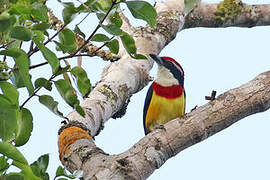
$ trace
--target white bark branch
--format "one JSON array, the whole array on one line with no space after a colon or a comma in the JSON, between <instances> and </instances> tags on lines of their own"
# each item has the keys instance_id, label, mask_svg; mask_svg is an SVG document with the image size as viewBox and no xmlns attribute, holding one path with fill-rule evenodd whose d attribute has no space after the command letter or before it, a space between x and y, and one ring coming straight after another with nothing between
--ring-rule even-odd
<instances>
[{"instance_id":1,"label":"white bark branch","mask_svg":"<svg viewBox=\"0 0 270 180\"><path fill-rule=\"evenodd\" d=\"M203 140L239 120L249 115L266 110L270 108L270 72L266 72L248 83L236 89L229 91L206 105L201 107L182 118L171 121L165 125L166 131L162 130L156 130L145 137L136 144L130 149L119 155L108 155L98 148L90 136L78 131L73 137L68 137L68 133L60 133L59 148L61 161L70 171L83 170L85 179L145 179L152 174L154 170L158 168L168 159L188 147ZM93 137L97 135L103 127L104 123L125 105L130 97L144 87L149 81L149 72L152 67L153 62L146 60L134 60L127 54L122 46L120 52L121 59L104 69L101 80L82 104L86 112L86 117L84 118L79 115L74 111L70 113L68 117L74 124L87 130ZM169 42L173 40L179 30L183 29L184 19L184 0L168 0L164 3L157 3L156 8L158 13L157 26L152 29L148 27L130 28L125 29L132 34L136 41L138 53L145 54L153 53L158 54ZM128 21L124 21L124 25L128 25Z\"/></svg>"},{"instance_id":2,"label":"white bark branch","mask_svg":"<svg viewBox=\"0 0 270 180\"><path fill-rule=\"evenodd\" d=\"M128 55L124 48L120 46L120 60L112 64L104 69L101 80L90 94L88 98L86 98L82 104L86 112L86 118L81 117L75 110L67 116L72 121L83 123L87 129L91 132L91 136L97 135L103 127L103 124L117 112L127 101L131 96L133 94L137 92L147 85L150 79L148 74L154 62L147 60L134 60ZM141 54L146 54L152 53L157 54L172 40L173 40L179 30L179 27L182 27L184 23L183 15L174 9L177 7L183 9L183 0L180 0L179 4L170 9L166 4L159 3L158 6L163 11L158 11L158 19L156 28L142 27L137 28L132 32L130 32L136 40L137 52ZM125 20L124 26L129 23ZM129 32L132 28L127 29Z\"/></svg>"},{"instance_id":3,"label":"white bark branch","mask_svg":"<svg viewBox=\"0 0 270 180\"><path fill-rule=\"evenodd\" d=\"M250 5L239 2L235 0L226 0L218 4L200 3L185 19L185 23L184 28L207 27L213 28L220 27L233 27L231 26L240 27L246 27L263 26L270 25L270 4L256 5Z\"/></svg>"}]
</instances>

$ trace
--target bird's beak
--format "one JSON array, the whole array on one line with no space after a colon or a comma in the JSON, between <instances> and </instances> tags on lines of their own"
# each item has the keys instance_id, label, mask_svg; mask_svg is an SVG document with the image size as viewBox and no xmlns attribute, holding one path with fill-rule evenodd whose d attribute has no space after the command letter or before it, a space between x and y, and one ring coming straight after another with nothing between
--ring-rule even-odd
<instances>
[{"instance_id":1,"label":"bird's beak","mask_svg":"<svg viewBox=\"0 0 270 180\"><path fill-rule=\"evenodd\" d=\"M152 59L159 65L163 65L162 66L164 65L164 60L160 57L157 55L153 54L149 54L149 55L151 58Z\"/></svg>"}]
</instances>

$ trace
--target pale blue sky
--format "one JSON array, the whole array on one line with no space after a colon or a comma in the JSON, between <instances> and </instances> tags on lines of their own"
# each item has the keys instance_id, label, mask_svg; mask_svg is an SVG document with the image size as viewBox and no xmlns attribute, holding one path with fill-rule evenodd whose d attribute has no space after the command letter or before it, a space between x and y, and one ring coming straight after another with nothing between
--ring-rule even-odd
<instances>
[{"instance_id":1,"label":"pale blue sky","mask_svg":"<svg viewBox=\"0 0 270 180\"><path fill-rule=\"evenodd\" d=\"M164 48L161 54L175 58L185 70L185 86L187 97L187 113L196 105L200 106L206 103L204 96L210 94L212 90L216 90L218 95L228 90L236 87L252 79L260 73L270 69L269 51L270 33L270 27L257 27L253 28L221 28L217 29L201 28L184 30L178 34L174 41ZM153 180L175 179L198 180L215 180L240 179L251 180L255 179L266 180L270 179L269 163L270 159L269 153L270 149L269 141L270 133L270 110L266 112L257 114L244 119L212 137L185 150L169 160L148 179ZM120 153L128 149L143 137L142 113L144 101L148 86L132 97L125 116L116 120L111 119L105 124L105 128L96 139L96 144L106 152L112 154ZM37 159L40 154L50 153L49 171L52 179L60 162L58 158L57 135L61 120L39 103L36 97L27 104L34 117L34 128L33 135L27 144L20 149L31 163ZM83 66L87 71L93 85L99 80L102 68L109 64L97 58L83 58ZM66 114L72 110L62 100L55 90L52 95L60 102L60 110ZM82 26L83 31L89 33L97 23L94 17ZM48 0L49 5L60 18L62 7L56 1ZM48 66L32 71L49 75ZM270 3L269 0L245 1L247 3ZM33 65L44 60L38 55L33 60ZM156 64L151 72L152 77L156 75Z\"/></svg>"}]
</instances>

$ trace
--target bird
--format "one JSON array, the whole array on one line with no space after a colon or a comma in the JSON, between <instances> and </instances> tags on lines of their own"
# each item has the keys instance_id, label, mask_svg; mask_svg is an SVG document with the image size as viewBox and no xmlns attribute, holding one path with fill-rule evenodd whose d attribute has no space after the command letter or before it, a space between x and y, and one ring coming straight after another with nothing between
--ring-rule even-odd
<instances>
[{"instance_id":1,"label":"bird","mask_svg":"<svg viewBox=\"0 0 270 180\"><path fill-rule=\"evenodd\" d=\"M184 88L184 71L180 64L177 61L170 57L165 56L163 57L153 54L149 54L149 58L153 59L158 65L158 70L156 78L149 88L146 96L144 105L143 114L143 123L145 135L146 135L155 129L159 128L164 129L164 124L171 120L184 115L185 112L186 96Z\"/></svg>"}]
</instances>

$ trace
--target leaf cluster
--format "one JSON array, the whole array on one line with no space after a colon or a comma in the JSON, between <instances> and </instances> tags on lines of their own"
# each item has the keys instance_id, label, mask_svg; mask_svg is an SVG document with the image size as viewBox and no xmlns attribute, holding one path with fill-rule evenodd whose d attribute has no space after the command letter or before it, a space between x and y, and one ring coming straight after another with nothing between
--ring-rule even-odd
<instances>
[{"instance_id":1,"label":"leaf cluster","mask_svg":"<svg viewBox=\"0 0 270 180\"><path fill-rule=\"evenodd\" d=\"M67 60L79 56L87 56L87 54L83 54L85 45L89 43L98 44L102 43L98 50L106 46L113 54L118 54L119 50L119 39L128 53L134 58L140 59L144 59L145 56L137 53L134 39L126 32L121 29L122 23L119 13L120 4L125 4L131 13L135 18L144 20L153 28L156 23L156 11L148 2L144 1L106 0L89 0L82 4L76 7L73 2L62 2L58 0L64 7L62 14L64 22L60 30L55 30L55 23L51 21L48 15L49 8L46 5L46 0L12 0L8 1L0 1L0 155L0 179L31 179L35 180L44 179L50 179L47 170L49 159L47 154L40 157L34 163L30 164L16 147L25 145L31 136L33 129L33 117L30 109L25 108L25 104L35 97L53 113L62 118L68 120L58 108L58 103L50 93L53 89L57 90L65 102L77 111L81 116L85 116L84 110L80 105L79 96L86 99L92 88L91 83L85 70L79 66L71 67ZM77 24L73 30L67 27L76 18L78 14L94 15L99 19L96 28L89 33L83 32L80 28L80 23ZM50 77L46 77L41 74L34 78L30 70L47 64L49 64L51 74ZM59 167L56 172L56 179L74 178L74 176L67 174L63 168ZM34 60L31 55L39 53L45 63L31 65ZM28 97L21 97L20 92L20 88L25 88L28 93ZM17 166L21 171L19 172L10 172L6 171L12 166ZM78 35L84 39L84 44L79 46L76 41ZM54 43L56 49L48 48L47 43ZM103 29L107 33L100 33L98 29ZM61 58L55 54L57 50L62 56ZM40 93L40 89L45 89L44 93ZM65 65L59 61L64 60ZM23 99L22 103L19 99Z\"/></svg>"}]
</instances>

